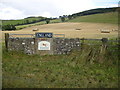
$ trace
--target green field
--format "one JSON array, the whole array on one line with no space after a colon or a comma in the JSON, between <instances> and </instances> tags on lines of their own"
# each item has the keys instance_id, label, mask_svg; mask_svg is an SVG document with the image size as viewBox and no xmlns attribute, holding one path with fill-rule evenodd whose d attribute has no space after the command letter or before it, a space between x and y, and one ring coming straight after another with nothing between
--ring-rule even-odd
<instances>
[{"instance_id":1,"label":"green field","mask_svg":"<svg viewBox=\"0 0 120 90\"><path fill-rule=\"evenodd\" d=\"M42 17L34 17L28 18L30 17L18 20L3 20L2 23L4 25L12 24L13 25L21 24L28 23L29 22L30 23L34 21L39 21L46 18ZM28 22L27 21L28 19Z\"/></svg>"},{"instance_id":2,"label":"green field","mask_svg":"<svg viewBox=\"0 0 120 90\"><path fill-rule=\"evenodd\" d=\"M3 20L2 23L4 25L6 25L10 24L15 25L19 23L20 24L24 23L26 21L24 20Z\"/></svg>"},{"instance_id":3,"label":"green field","mask_svg":"<svg viewBox=\"0 0 120 90\"><path fill-rule=\"evenodd\" d=\"M7 52L3 46L3 57L2 55L3 61L2 67L3 75L3 88L51 88L117 88L118 86L118 56L117 47L108 47L108 48L104 54L100 52L100 46L96 45L94 46L85 45L81 46L83 47L81 51L72 51L71 54L67 55L47 55L43 56L37 55L28 55L21 53L23 52L10 51L12 52Z\"/></svg>"},{"instance_id":4,"label":"green field","mask_svg":"<svg viewBox=\"0 0 120 90\"><path fill-rule=\"evenodd\" d=\"M40 21L42 22L32 24L22 25L15 26L17 31L18 30L19 30L24 28L33 26L38 25L42 25L46 23L45 21Z\"/></svg>"},{"instance_id":5,"label":"green field","mask_svg":"<svg viewBox=\"0 0 120 90\"><path fill-rule=\"evenodd\" d=\"M24 28L33 26L46 24L46 21L40 21L42 22L32 23L34 24L21 25L15 26L17 30L22 29ZM60 23L62 21L59 19L55 19L57 20L50 20L50 23Z\"/></svg>"},{"instance_id":6,"label":"green field","mask_svg":"<svg viewBox=\"0 0 120 90\"><path fill-rule=\"evenodd\" d=\"M92 15L80 16L76 18L69 20L66 18L66 22L85 22L100 23L107 23L114 24L118 24L118 13L116 12L112 12L110 13L96 14ZM43 22L40 22L32 24L22 25L16 26L16 28L17 30L28 27L36 25L40 25L45 24L47 23L45 21L41 21ZM57 20L50 20L50 23L59 23L62 21L59 19L55 19Z\"/></svg>"},{"instance_id":7,"label":"green field","mask_svg":"<svg viewBox=\"0 0 120 90\"><path fill-rule=\"evenodd\" d=\"M100 23L106 23L117 24L118 22L118 13L116 12L111 12L109 13L97 14L82 16L80 16L74 19L68 21L71 22L87 22Z\"/></svg>"}]
</instances>

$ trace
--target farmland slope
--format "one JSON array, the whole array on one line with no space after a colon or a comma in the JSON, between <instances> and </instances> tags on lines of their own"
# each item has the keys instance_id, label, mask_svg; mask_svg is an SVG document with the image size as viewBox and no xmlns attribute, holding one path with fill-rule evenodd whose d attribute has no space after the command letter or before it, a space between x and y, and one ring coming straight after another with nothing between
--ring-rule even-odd
<instances>
[{"instance_id":1,"label":"farmland slope","mask_svg":"<svg viewBox=\"0 0 120 90\"><path fill-rule=\"evenodd\" d=\"M41 25L29 27L19 30L15 31L1 31L4 33L2 34L7 33L11 33L26 34L33 34L37 32L51 32L55 34L65 34L66 38L84 38L82 37L87 38L102 38L104 37L109 38L118 37L118 32L114 30L117 30L118 26L114 24L110 24L98 23L88 23L84 22L80 23L71 23L65 22L67 23L63 23L49 24ZM100 29L101 31L102 29L105 30L110 30L110 33L101 33ZM40 30L36 31L33 31L34 28L38 28ZM81 29L79 30L76 29Z\"/></svg>"},{"instance_id":2,"label":"farmland slope","mask_svg":"<svg viewBox=\"0 0 120 90\"><path fill-rule=\"evenodd\" d=\"M96 14L91 15L81 16L78 17L68 21L69 22L88 22L101 23L106 23L117 24L118 22L118 13L116 12L112 12L108 13Z\"/></svg>"}]
</instances>

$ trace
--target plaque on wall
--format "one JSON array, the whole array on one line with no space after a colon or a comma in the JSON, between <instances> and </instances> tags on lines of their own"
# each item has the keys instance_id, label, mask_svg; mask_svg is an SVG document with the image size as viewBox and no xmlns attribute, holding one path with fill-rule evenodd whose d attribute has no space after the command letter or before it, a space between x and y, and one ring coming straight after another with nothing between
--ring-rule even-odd
<instances>
[{"instance_id":1,"label":"plaque on wall","mask_svg":"<svg viewBox=\"0 0 120 90\"><path fill-rule=\"evenodd\" d=\"M38 42L38 50L50 50L50 42L46 41L42 41Z\"/></svg>"}]
</instances>

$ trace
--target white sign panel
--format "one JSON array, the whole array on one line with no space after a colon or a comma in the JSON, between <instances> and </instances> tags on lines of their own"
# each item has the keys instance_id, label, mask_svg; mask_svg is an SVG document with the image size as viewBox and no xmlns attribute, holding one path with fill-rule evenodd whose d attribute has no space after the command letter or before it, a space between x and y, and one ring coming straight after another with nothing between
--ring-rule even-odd
<instances>
[{"instance_id":1,"label":"white sign panel","mask_svg":"<svg viewBox=\"0 0 120 90\"><path fill-rule=\"evenodd\" d=\"M50 42L46 41L42 41L38 42L38 50L50 50Z\"/></svg>"}]
</instances>

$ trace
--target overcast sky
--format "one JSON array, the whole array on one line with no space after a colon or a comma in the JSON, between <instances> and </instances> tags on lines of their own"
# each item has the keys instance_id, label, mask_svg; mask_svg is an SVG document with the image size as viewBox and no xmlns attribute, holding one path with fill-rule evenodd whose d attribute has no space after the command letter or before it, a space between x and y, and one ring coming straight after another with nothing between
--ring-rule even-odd
<instances>
[{"instance_id":1,"label":"overcast sky","mask_svg":"<svg viewBox=\"0 0 120 90\"><path fill-rule=\"evenodd\" d=\"M115 7L118 7L118 4L119 0L0 0L0 19L22 19L26 17L32 16L36 16L51 17L58 17L63 15L67 15L79 12L86 10L97 8Z\"/></svg>"}]
</instances>

